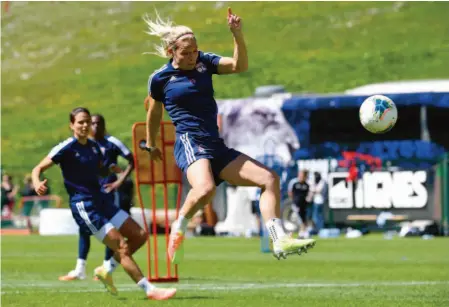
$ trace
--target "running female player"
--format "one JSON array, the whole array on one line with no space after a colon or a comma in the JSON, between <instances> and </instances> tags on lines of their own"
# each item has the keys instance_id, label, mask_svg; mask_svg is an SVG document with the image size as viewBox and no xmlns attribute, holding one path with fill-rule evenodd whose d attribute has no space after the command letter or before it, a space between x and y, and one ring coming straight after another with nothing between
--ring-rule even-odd
<instances>
[{"instance_id":1,"label":"running female player","mask_svg":"<svg viewBox=\"0 0 449 307\"><path fill-rule=\"evenodd\" d=\"M99 179L108 175L108 166L98 144L88 138L91 127L91 117L89 111L84 108L76 108L70 114L70 127L73 131L73 136L55 146L50 152L32 171L33 184L38 195L42 195L47 191L46 180L41 181L40 176L43 172L55 164L59 164L69 197L72 214L82 233L93 235L101 242L113 250L116 263L120 263L131 278L145 291L148 298L157 300L168 299L176 293L176 289L169 289L157 288L145 278L132 256L146 241L147 235L143 229L125 212L107 201L104 195ZM117 290L113 283L111 273L102 266L95 269L95 276L102 281L108 291L117 295Z\"/></svg>"},{"instance_id":2,"label":"running female player","mask_svg":"<svg viewBox=\"0 0 449 307\"><path fill-rule=\"evenodd\" d=\"M104 117L100 114L95 114L91 116L92 121L91 138L98 144L105 159L105 165L117 165L118 156L121 156L128 161L128 165L125 170L121 173L119 177L114 172L100 181L108 203L112 204L130 214L130 207L120 207L118 189L130 174L134 168L134 160L131 152L120 140L113 136L106 134L106 125ZM86 262L90 247L90 235L80 231L78 249L78 257L75 269L71 271L66 275L59 278L59 280L63 281L82 280L86 278ZM115 262L112 258L113 252L110 248L106 247L103 265L111 274L116 268Z\"/></svg>"},{"instance_id":3,"label":"running female player","mask_svg":"<svg viewBox=\"0 0 449 307\"><path fill-rule=\"evenodd\" d=\"M168 62L150 76L148 83L148 92L150 100L147 116L147 135L146 148L151 158L156 161L161 159L161 150L155 147L158 130L164 105L176 128L176 140L174 153L177 164L186 174L191 188L181 209L179 217L172 226L168 249L169 257L173 263L179 263L183 256L183 241L189 219L213 198L216 186L224 180L235 186L256 186L261 188L260 209L273 243L273 254L279 259L294 253L301 253L314 245L316 241L294 239L284 233L280 218L280 179L276 173L248 156L237 151L226 147L219 135L217 124L217 105L215 100L212 79L213 74L223 75L245 72L248 68L247 51L243 35L241 18L233 14L228 7L227 22L234 39L234 54L232 58L219 56L215 54L199 51L196 39L192 30L185 26L176 26L170 21L163 21L158 15L156 20L145 19L149 29L148 34L160 37L163 44L155 49L157 55L169 58Z\"/></svg>"}]
</instances>

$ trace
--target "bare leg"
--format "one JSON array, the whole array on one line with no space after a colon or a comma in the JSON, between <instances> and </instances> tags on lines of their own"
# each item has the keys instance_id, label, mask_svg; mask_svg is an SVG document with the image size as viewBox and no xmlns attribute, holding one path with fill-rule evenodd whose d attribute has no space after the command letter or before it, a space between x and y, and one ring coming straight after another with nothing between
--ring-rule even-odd
<instances>
[{"instance_id":1,"label":"bare leg","mask_svg":"<svg viewBox=\"0 0 449 307\"><path fill-rule=\"evenodd\" d=\"M209 160L205 159L199 159L189 166L187 170L187 178L192 188L189 192L183 205L180 211L178 219L173 223L167 252L172 263L178 264L182 261L183 255L183 245L184 235L187 229L188 221L193 217L195 213L209 203L214 196L215 192L215 185Z\"/></svg>"},{"instance_id":2,"label":"bare leg","mask_svg":"<svg viewBox=\"0 0 449 307\"><path fill-rule=\"evenodd\" d=\"M127 274L137 283L144 277L140 269L134 260L131 255L129 246L125 239L116 228L110 230L102 242L114 251L114 259L122 265Z\"/></svg>"},{"instance_id":3,"label":"bare leg","mask_svg":"<svg viewBox=\"0 0 449 307\"><path fill-rule=\"evenodd\" d=\"M127 242L130 256L132 255L147 241L148 235L130 216L122 225L119 230L120 233L123 237L127 238Z\"/></svg>"},{"instance_id":4,"label":"bare leg","mask_svg":"<svg viewBox=\"0 0 449 307\"><path fill-rule=\"evenodd\" d=\"M215 194L215 185L209 160L205 159L199 159L187 168L187 178L192 188L189 192L179 214L187 219L191 219L198 210L202 209L205 205L211 201Z\"/></svg>"},{"instance_id":5,"label":"bare leg","mask_svg":"<svg viewBox=\"0 0 449 307\"><path fill-rule=\"evenodd\" d=\"M242 154L223 169L219 176L233 185L242 186L258 186L263 190L260 199L260 209L264 220L273 243L273 252L276 258L284 258L288 255L293 254L300 254L315 245L314 240L296 240L287 236L284 231L280 218L280 178L276 173L260 163L243 154Z\"/></svg>"},{"instance_id":6,"label":"bare leg","mask_svg":"<svg viewBox=\"0 0 449 307\"><path fill-rule=\"evenodd\" d=\"M130 218L128 218L119 230L127 235L132 244L130 246L120 232L115 229L110 230L102 242L114 251L114 259L120 263L128 274L134 281L141 288L145 291L147 298L157 300L163 300L168 299L175 295L176 289L170 288L172 289L157 288L148 281L143 275L140 269L131 255L146 241L146 233L141 229L139 225ZM96 275L105 285L112 294L117 293L115 286L113 286L112 278L109 273L105 273L104 269L98 268L95 271Z\"/></svg>"},{"instance_id":7,"label":"bare leg","mask_svg":"<svg viewBox=\"0 0 449 307\"><path fill-rule=\"evenodd\" d=\"M280 217L280 178L275 172L257 161L243 154L242 154L230 163L221 171L220 175L221 179L225 180L230 183L237 186L258 186L262 191L259 203L261 214L274 245L276 245L279 240L286 237Z\"/></svg>"},{"instance_id":8,"label":"bare leg","mask_svg":"<svg viewBox=\"0 0 449 307\"><path fill-rule=\"evenodd\" d=\"M280 217L280 178L276 173L260 163L243 154L242 154L224 168L220 174L220 177L233 185L240 186L256 186L262 189L262 192L260 198L260 208L262 216L265 222L271 219Z\"/></svg>"}]
</instances>

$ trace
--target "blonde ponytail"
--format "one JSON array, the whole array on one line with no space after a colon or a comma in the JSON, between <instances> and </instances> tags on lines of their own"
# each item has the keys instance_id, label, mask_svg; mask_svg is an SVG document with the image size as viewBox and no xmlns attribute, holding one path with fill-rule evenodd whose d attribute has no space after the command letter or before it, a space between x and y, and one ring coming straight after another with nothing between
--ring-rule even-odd
<instances>
[{"instance_id":1,"label":"blonde ponytail","mask_svg":"<svg viewBox=\"0 0 449 307\"><path fill-rule=\"evenodd\" d=\"M172 21L168 19L164 21L159 15L156 10L156 18L153 22L146 14L143 18L148 27L148 31L144 32L149 35L156 36L161 39L161 45L155 45L155 52L147 52L147 54L154 54L164 58L169 58L170 56L168 52L169 49L174 47L177 40L181 37L185 35L194 35L192 30L188 27L180 25L174 25Z\"/></svg>"}]
</instances>

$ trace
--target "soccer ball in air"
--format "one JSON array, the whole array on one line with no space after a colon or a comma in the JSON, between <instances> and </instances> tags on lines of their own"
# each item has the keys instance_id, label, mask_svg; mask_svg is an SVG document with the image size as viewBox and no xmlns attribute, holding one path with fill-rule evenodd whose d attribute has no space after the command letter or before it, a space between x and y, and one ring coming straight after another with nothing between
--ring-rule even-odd
<instances>
[{"instance_id":1,"label":"soccer ball in air","mask_svg":"<svg viewBox=\"0 0 449 307\"><path fill-rule=\"evenodd\" d=\"M379 134L384 133L392 129L397 121L398 115L397 109L393 101L389 98L385 96L379 95L374 95L367 98L362 104L359 111L359 117L361 123L365 129L372 133Z\"/></svg>"}]
</instances>

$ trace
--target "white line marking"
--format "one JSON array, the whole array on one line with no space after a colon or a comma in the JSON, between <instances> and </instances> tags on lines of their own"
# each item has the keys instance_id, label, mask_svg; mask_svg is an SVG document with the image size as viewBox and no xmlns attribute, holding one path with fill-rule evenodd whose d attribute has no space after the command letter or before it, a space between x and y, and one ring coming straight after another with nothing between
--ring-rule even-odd
<instances>
[{"instance_id":1,"label":"white line marking","mask_svg":"<svg viewBox=\"0 0 449 307\"><path fill-rule=\"evenodd\" d=\"M179 289L202 291L238 291L243 289L248 290L291 288L328 288L351 287L366 287L385 286L389 287L396 286L400 287L415 286L442 285L449 285L449 281L399 281L395 282L371 282L349 283L236 283L228 284L224 283L220 284L195 283L189 284L190 283L169 284ZM3 283L1 294L13 294L28 293L32 290L45 290L45 292L79 293L90 292L105 292L101 285L97 288L91 288L92 284L84 284L85 288L73 288L74 283L67 282L63 283L51 282L44 282L40 283ZM139 290L137 286L133 284L125 284L118 287L119 291L127 292ZM81 285L77 282L76 286Z\"/></svg>"}]
</instances>

